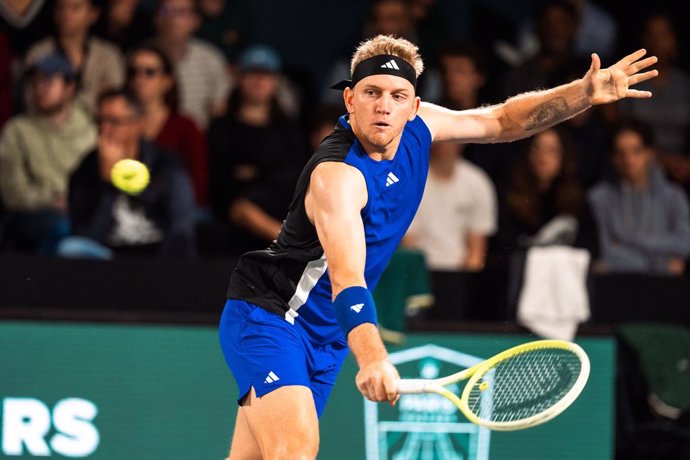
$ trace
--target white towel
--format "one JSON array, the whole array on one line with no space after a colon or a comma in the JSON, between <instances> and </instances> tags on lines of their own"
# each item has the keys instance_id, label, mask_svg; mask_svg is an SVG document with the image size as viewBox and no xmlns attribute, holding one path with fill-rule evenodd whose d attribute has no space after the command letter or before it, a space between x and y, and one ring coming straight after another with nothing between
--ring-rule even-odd
<instances>
[{"instance_id":1,"label":"white towel","mask_svg":"<svg viewBox=\"0 0 690 460\"><path fill-rule=\"evenodd\" d=\"M590 318L589 300L586 282L590 254L587 250L564 246L536 246L529 249L526 258L523 283L518 302L517 315L517 322L543 338L570 340L574 339L579 324Z\"/></svg>"}]
</instances>

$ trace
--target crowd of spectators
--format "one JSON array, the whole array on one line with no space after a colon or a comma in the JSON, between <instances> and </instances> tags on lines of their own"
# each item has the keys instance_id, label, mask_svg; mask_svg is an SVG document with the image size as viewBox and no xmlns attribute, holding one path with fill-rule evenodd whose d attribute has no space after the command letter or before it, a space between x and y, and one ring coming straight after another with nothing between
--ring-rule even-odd
<instances>
[{"instance_id":1,"label":"crowd of spectators","mask_svg":"<svg viewBox=\"0 0 690 460\"><path fill-rule=\"evenodd\" d=\"M660 10L641 16L638 37L623 36L622 23L602 2L583 0L546 0L526 2L522 15L504 5L477 5L468 1L452 8L437 0L367 0L355 42L324 67L320 80L304 78L305 72L288 65L280 44L257 39L252 6L240 0L10 0L0 2L0 252L21 252L46 256L111 258L132 256L180 258L225 257L264 247L277 236L301 168L344 111L340 93L328 89L331 83L349 77L349 60L355 43L380 32L405 37L420 46L427 67L417 89L421 98L457 111L499 102L512 95L562 83L584 75L592 52L598 52L606 65L640 45L659 58L660 77L638 85L654 92L654 99L627 99L615 105L592 109L531 138L508 144L434 145L425 198L403 245L424 252L430 269L479 271L491 264L508 264L512 257L535 245L564 244L589 250L597 271L683 275L690 253L690 75L682 58L683 40L672 15ZM110 183L109 167L120 158L136 158L150 166L152 181L140 196L125 195ZM474 11L477 24L466 34L452 33L453 14ZM308 28L284 32L303 35L305 41L329 37L311 37Z\"/></svg>"}]
</instances>

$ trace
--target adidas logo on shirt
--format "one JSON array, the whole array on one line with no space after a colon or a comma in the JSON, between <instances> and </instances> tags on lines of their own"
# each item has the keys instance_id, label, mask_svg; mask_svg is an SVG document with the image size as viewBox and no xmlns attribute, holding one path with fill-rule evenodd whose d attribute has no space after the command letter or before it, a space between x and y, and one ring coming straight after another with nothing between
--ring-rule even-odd
<instances>
[{"instance_id":1,"label":"adidas logo on shirt","mask_svg":"<svg viewBox=\"0 0 690 460\"><path fill-rule=\"evenodd\" d=\"M270 371L264 382L265 383L273 383L276 381L280 380L278 376L272 371Z\"/></svg>"},{"instance_id":2,"label":"adidas logo on shirt","mask_svg":"<svg viewBox=\"0 0 690 460\"><path fill-rule=\"evenodd\" d=\"M352 307L349 308L357 313L358 313L361 311L364 306L364 303L361 303L350 306Z\"/></svg>"},{"instance_id":3,"label":"adidas logo on shirt","mask_svg":"<svg viewBox=\"0 0 690 460\"><path fill-rule=\"evenodd\" d=\"M399 180L393 173L394 172L389 172L386 182L386 187L388 187L400 181Z\"/></svg>"},{"instance_id":4,"label":"adidas logo on shirt","mask_svg":"<svg viewBox=\"0 0 690 460\"><path fill-rule=\"evenodd\" d=\"M393 69L400 70L396 62L392 59L391 60L381 66L381 68L388 68Z\"/></svg>"}]
</instances>

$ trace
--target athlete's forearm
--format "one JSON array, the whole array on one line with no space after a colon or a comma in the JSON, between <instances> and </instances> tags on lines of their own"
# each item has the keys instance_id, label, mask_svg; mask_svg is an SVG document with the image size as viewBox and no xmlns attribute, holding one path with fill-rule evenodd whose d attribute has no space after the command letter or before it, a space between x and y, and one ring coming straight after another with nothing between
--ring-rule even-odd
<instances>
[{"instance_id":1,"label":"athlete's forearm","mask_svg":"<svg viewBox=\"0 0 690 460\"><path fill-rule=\"evenodd\" d=\"M348 344L360 368L360 369L372 363L386 360L388 356L387 352L380 336L376 325L370 323L366 323L358 326L350 331L348 335Z\"/></svg>"},{"instance_id":2,"label":"athlete's forearm","mask_svg":"<svg viewBox=\"0 0 690 460\"><path fill-rule=\"evenodd\" d=\"M523 138L534 134L572 117L591 107L591 104L582 80L576 80L570 83L546 90L524 93L510 98L500 106L499 120L501 127L500 141L508 141Z\"/></svg>"}]
</instances>

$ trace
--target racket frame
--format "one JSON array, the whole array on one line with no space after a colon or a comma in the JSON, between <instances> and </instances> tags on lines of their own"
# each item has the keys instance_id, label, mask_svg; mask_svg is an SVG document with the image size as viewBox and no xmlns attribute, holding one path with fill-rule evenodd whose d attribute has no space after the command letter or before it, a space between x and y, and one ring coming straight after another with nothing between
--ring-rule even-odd
<instances>
[{"instance_id":1,"label":"racket frame","mask_svg":"<svg viewBox=\"0 0 690 460\"><path fill-rule=\"evenodd\" d=\"M563 340L545 339L525 343L511 348L497 354L488 359L462 371L437 379L401 379L398 383L398 390L399 394L430 393L439 394L452 402L470 422L496 431L509 431L529 428L543 423L552 419L561 413L574 402L584 388L588 379L591 368L589 358L583 349L575 343ZM468 403L470 394L476 383L498 364L517 355L536 350L553 348L571 351L580 359L581 365L580 372L574 385L559 401L544 411L523 419L504 422L486 420L479 417L470 410ZM450 384L456 383L469 378L460 397L445 387Z\"/></svg>"}]
</instances>

